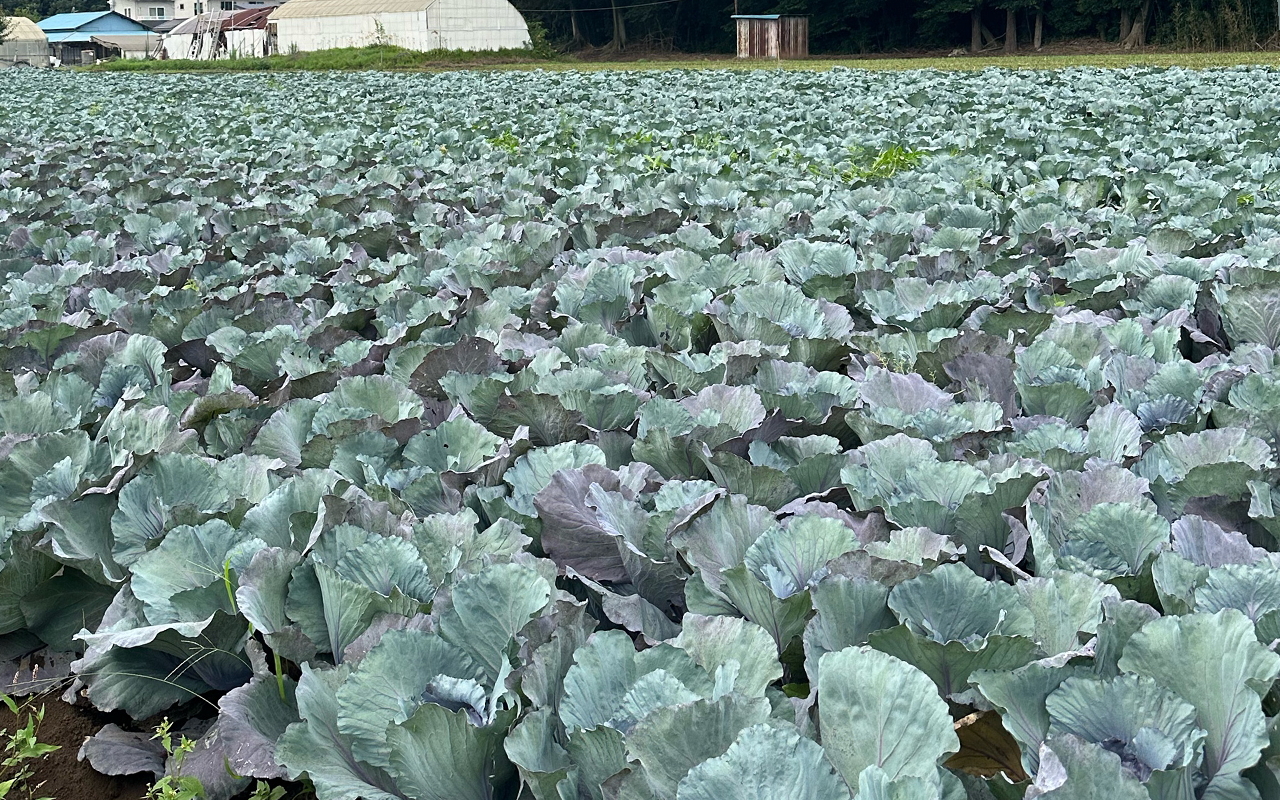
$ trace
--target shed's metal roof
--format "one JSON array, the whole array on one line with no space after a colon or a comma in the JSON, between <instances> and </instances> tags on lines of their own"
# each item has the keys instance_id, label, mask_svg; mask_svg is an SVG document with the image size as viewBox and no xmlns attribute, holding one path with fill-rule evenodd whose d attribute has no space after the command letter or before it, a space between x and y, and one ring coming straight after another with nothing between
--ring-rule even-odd
<instances>
[{"instance_id":1,"label":"shed's metal roof","mask_svg":"<svg viewBox=\"0 0 1280 800\"><path fill-rule=\"evenodd\" d=\"M95 40L107 38L114 39L130 39L136 41L158 41L160 36L152 32L140 31L135 33L124 31L99 32L95 31L62 31L48 34L48 42L53 43L89 43ZM140 47L132 47L129 49L143 49Z\"/></svg>"},{"instance_id":2,"label":"shed's metal roof","mask_svg":"<svg viewBox=\"0 0 1280 800\"><path fill-rule=\"evenodd\" d=\"M172 35L194 35L199 28L202 20L212 19L218 21L218 31L265 29L269 15L277 7L267 6L235 11L219 11L207 12L198 16L182 20L166 32Z\"/></svg>"},{"instance_id":3,"label":"shed's metal roof","mask_svg":"<svg viewBox=\"0 0 1280 800\"><path fill-rule=\"evenodd\" d=\"M291 0L273 11L270 20L322 17L351 16L361 16L377 13L409 13L422 11L434 4L435 0Z\"/></svg>"},{"instance_id":4,"label":"shed's metal roof","mask_svg":"<svg viewBox=\"0 0 1280 800\"><path fill-rule=\"evenodd\" d=\"M128 34L95 34L91 37L93 42L131 52L144 51L154 50L161 37L154 34L132 35Z\"/></svg>"},{"instance_id":5,"label":"shed's metal roof","mask_svg":"<svg viewBox=\"0 0 1280 800\"><path fill-rule=\"evenodd\" d=\"M213 19L221 21L220 29L225 28L225 21L231 19L235 13L230 11L213 11L182 20L167 33L174 35L187 35L194 34L200 26L201 19Z\"/></svg>"},{"instance_id":6,"label":"shed's metal roof","mask_svg":"<svg viewBox=\"0 0 1280 800\"><path fill-rule=\"evenodd\" d=\"M265 29L270 15L276 8L268 6L235 11L229 21L223 25L223 30L240 30Z\"/></svg>"},{"instance_id":7,"label":"shed's metal roof","mask_svg":"<svg viewBox=\"0 0 1280 800\"><path fill-rule=\"evenodd\" d=\"M7 17L11 27L6 41L35 41L46 42L47 38L44 32L36 23L25 17Z\"/></svg>"},{"instance_id":8,"label":"shed's metal roof","mask_svg":"<svg viewBox=\"0 0 1280 800\"><path fill-rule=\"evenodd\" d=\"M69 13L59 14L46 18L38 23L38 27L47 32L73 30L100 18L109 15L115 12L108 11Z\"/></svg>"}]
</instances>

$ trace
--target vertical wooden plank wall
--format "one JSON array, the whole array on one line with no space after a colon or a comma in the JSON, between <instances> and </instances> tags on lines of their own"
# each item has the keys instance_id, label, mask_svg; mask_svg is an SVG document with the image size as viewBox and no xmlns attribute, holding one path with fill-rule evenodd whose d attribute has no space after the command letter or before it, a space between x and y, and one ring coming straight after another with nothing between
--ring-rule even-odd
<instances>
[{"instance_id":1,"label":"vertical wooden plank wall","mask_svg":"<svg viewBox=\"0 0 1280 800\"><path fill-rule=\"evenodd\" d=\"M808 56L808 17L784 16L776 19L741 18L736 20L737 58L803 58Z\"/></svg>"},{"instance_id":2,"label":"vertical wooden plank wall","mask_svg":"<svg viewBox=\"0 0 1280 800\"><path fill-rule=\"evenodd\" d=\"M774 20L748 18L737 20L738 58L776 58L778 50L778 36Z\"/></svg>"},{"instance_id":3,"label":"vertical wooden plank wall","mask_svg":"<svg viewBox=\"0 0 1280 800\"><path fill-rule=\"evenodd\" d=\"M780 20L782 42L779 57L784 58L804 58L808 56L808 18L799 16L784 16Z\"/></svg>"}]
</instances>

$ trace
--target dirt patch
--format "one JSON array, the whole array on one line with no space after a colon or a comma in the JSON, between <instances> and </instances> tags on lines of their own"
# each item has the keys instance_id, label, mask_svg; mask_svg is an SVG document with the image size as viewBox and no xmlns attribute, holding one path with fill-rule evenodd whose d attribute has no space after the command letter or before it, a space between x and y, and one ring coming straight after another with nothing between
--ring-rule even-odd
<instances>
[{"instance_id":1,"label":"dirt patch","mask_svg":"<svg viewBox=\"0 0 1280 800\"><path fill-rule=\"evenodd\" d=\"M148 781L146 775L119 777L100 775L88 763L77 760L78 751L85 738L94 734L110 720L106 716L95 711L72 706L60 700L56 694L26 699L33 711L44 705L45 715L38 728L38 740L61 748L42 759L35 768L35 775L31 783L32 797L48 797L54 800L140 800L145 797ZM0 706L0 727L11 732L26 720L26 708L19 721L6 707Z\"/></svg>"}]
</instances>

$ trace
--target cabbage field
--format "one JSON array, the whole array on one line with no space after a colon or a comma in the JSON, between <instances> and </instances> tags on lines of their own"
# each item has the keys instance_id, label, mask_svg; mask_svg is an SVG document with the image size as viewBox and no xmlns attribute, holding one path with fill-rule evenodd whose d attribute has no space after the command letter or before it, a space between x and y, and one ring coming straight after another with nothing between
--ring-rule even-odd
<instances>
[{"instance_id":1,"label":"cabbage field","mask_svg":"<svg viewBox=\"0 0 1280 800\"><path fill-rule=\"evenodd\" d=\"M1047 72L535 72L206 76L0 72L0 647L5 657L74 661L57 688L118 716L81 751L100 772L163 772L165 754L150 729L164 715L197 744L171 766L225 800L259 779L309 781L320 800L1010 800L1237 800L1280 797L1280 70L1240 68Z\"/></svg>"}]
</instances>

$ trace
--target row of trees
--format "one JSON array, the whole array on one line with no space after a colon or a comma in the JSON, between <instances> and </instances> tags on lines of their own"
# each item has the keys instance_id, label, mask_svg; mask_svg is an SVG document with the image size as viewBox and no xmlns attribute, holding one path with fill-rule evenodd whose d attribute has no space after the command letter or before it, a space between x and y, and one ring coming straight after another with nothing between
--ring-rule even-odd
<instances>
[{"instance_id":1,"label":"row of trees","mask_svg":"<svg viewBox=\"0 0 1280 800\"><path fill-rule=\"evenodd\" d=\"M1046 40L1094 37L1137 47L1158 43L1189 49L1248 49L1280 44L1277 32L1280 0L512 0L529 20L543 24L555 44L571 48L594 47L639 50L680 50L688 52L729 52L735 43L731 14L787 13L809 15L812 53L866 53L967 46L968 51L1039 49ZM7 11L0 0L0 17L7 13L40 19L58 13L107 9L107 0L17 0Z\"/></svg>"},{"instance_id":2,"label":"row of trees","mask_svg":"<svg viewBox=\"0 0 1280 800\"><path fill-rule=\"evenodd\" d=\"M1037 48L1050 39L1101 38L1131 48L1157 43L1190 49L1253 48L1280 43L1277 33L1280 0L512 0L529 19L541 22L556 42L568 45L640 49L676 49L691 52L728 52L735 46L731 14L785 13L809 14L812 53L863 53L951 47L979 51Z\"/></svg>"},{"instance_id":3,"label":"row of trees","mask_svg":"<svg viewBox=\"0 0 1280 800\"><path fill-rule=\"evenodd\" d=\"M107 0L7 0L0 0L0 16L24 16L36 21L56 14L65 13L107 10L109 6Z\"/></svg>"}]
</instances>

